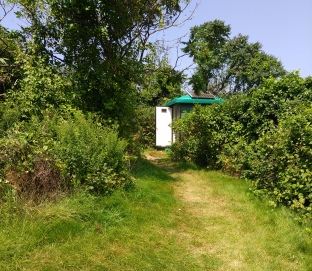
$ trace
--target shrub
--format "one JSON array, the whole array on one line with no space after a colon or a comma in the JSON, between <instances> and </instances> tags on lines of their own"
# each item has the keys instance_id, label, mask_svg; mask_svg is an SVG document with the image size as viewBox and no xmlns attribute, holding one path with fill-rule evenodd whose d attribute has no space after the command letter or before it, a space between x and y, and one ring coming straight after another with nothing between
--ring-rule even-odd
<instances>
[{"instance_id":1,"label":"shrub","mask_svg":"<svg viewBox=\"0 0 312 271\"><path fill-rule=\"evenodd\" d=\"M97 193L106 194L111 192L118 187L124 187L132 183L128 170L125 154L126 142L118 137L116 129L102 126L96 117L92 116L86 117L79 111L72 110L68 113L58 116L50 111L46 112L44 119L32 117L29 122L21 122L17 123L7 131L5 136L0 139L0 174L2 190L9 184L11 188L15 190L19 196L36 201L57 194L61 191L82 187Z\"/></svg>"},{"instance_id":2,"label":"shrub","mask_svg":"<svg viewBox=\"0 0 312 271\"><path fill-rule=\"evenodd\" d=\"M6 188L7 192L9 187L15 191L17 195L27 200L32 200L37 201L43 198L53 197L65 187L64 182L60 174L60 172L54 160L48 153L48 145L51 140L44 132L44 128L38 123L35 125L21 122L16 124L7 131L6 136L0 139L0 176L2 189ZM31 122L36 123L35 118ZM34 128L42 128L38 130Z\"/></svg>"},{"instance_id":3,"label":"shrub","mask_svg":"<svg viewBox=\"0 0 312 271\"><path fill-rule=\"evenodd\" d=\"M53 154L57 157L64 168L63 172L65 172L67 178L71 179L74 186L78 186L82 185L93 191L106 194L111 192L115 188L125 185L130 180L127 172L127 162L125 159L125 150L127 145L126 140L119 139L117 129L110 128L102 126L98 120L90 115L87 119L79 112L75 112L73 116L67 119L59 118L55 127L56 139L54 143Z\"/></svg>"},{"instance_id":4,"label":"shrub","mask_svg":"<svg viewBox=\"0 0 312 271\"><path fill-rule=\"evenodd\" d=\"M135 126L134 128L135 140L136 144L146 148L149 147L154 147L155 145L156 140L155 135L156 132L155 127L155 107L138 107L136 110Z\"/></svg>"},{"instance_id":5,"label":"shrub","mask_svg":"<svg viewBox=\"0 0 312 271\"><path fill-rule=\"evenodd\" d=\"M237 95L228 100L224 104L208 107L195 107L192 111L173 125L174 131L180 135L180 140L172 146L172 155L175 159L186 160L206 167L221 168L226 172L236 176L250 179L254 181L256 189L270 195L273 203L285 205L293 209L302 211L306 214L311 214L312 208L312 196L311 192L312 180L312 114L311 107L312 95L311 78L304 79L299 77L298 73L290 73L278 79L267 79L258 89Z\"/></svg>"},{"instance_id":6,"label":"shrub","mask_svg":"<svg viewBox=\"0 0 312 271\"><path fill-rule=\"evenodd\" d=\"M312 129L311 125L312 121L312 109L307 109L299 114L288 118L281 122L276 132L266 134L257 141L254 147L254 159L250 159L251 170L245 176L255 181L256 188L265 190L272 198L276 204L281 204L286 205L293 209L311 212L312 210Z\"/></svg>"},{"instance_id":7,"label":"shrub","mask_svg":"<svg viewBox=\"0 0 312 271\"><path fill-rule=\"evenodd\" d=\"M242 137L238 142L225 144L222 149L222 150L218 156L219 163L223 171L231 175L238 177L242 177L246 175L246 172L250 170L250 162L253 158L253 143L247 143Z\"/></svg>"},{"instance_id":8,"label":"shrub","mask_svg":"<svg viewBox=\"0 0 312 271\"><path fill-rule=\"evenodd\" d=\"M177 142L172 145L172 155L173 159L191 162L201 166L208 166L212 168L218 167L217 162L217 155L220 150L221 143L224 137L219 133L222 128L222 124L219 120L217 113L220 110L219 105L207 106L205 107L197 105L191 112L184 115L183 118L178 120L173 123L173 128L177 138L178 138Z\"/></svg>"}]
</instances>

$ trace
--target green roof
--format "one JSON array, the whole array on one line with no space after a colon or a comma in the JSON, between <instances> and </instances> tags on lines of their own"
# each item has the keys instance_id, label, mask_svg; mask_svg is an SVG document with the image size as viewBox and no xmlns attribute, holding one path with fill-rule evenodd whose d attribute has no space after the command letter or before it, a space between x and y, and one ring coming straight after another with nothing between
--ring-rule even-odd
<instances>
[{"instance_id":1,"label":"green roof","mask_svg":"<svg viewBox=\"0 0 312 271\"><path fill-rule=\"evenodd\" d=\"M224 99L216 97L214 98L193 98L189 95L185 95L174 99L166 103L166 104L164 105L169 107L175 104L206 104L219 103L223 103L224 101Z\"/></svg>"}]
</instances>

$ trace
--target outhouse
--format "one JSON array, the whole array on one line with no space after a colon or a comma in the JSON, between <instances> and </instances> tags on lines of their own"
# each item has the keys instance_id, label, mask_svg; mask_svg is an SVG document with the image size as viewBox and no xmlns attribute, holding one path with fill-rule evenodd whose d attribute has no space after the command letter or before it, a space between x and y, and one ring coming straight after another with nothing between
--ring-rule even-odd
<instances>
[{"instance_id":1,"label":"outhouse","mask_svg":"<svg viewBox=\"0 0 312 271\"><path fill-rule=\"evenodd\" d=\"M171 126L172 120L183 117L183 114L191 111L195 104L206 105L210 105L214 103L222 103L224 100L215 96L210 93L201 93L198 95L191 91L187 91L186 95L176 98L175 98L168 102L163 106L156 106L156 147L169 147L175 140L175 136L172 130Z\"/></svg>"}]
</instances>

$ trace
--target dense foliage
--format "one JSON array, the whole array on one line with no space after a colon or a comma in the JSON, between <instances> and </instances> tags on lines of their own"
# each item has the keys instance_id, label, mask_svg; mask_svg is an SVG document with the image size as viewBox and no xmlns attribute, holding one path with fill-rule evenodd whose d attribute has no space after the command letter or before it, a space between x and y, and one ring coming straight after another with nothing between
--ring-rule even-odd
<instances>
[{"instance_id":1,"label":"dense foliage","mask_svg":"<svg viewBox=\"0 0 312 271\"><path fill-rule=\"evenodd\" d=\"M132 183L129 173L129 155L137 155L141 144L151 144L153 130L146 131L146 123L150 129L154 122L153 111L147 107L159 103L180 91L183 76L174 70L165 60L162 65L157 65L149 59L150 52L155 52L156 45L151 43L152 35L174 24L188 1L173 0L167 1L122 1L57 1L53 0L43 1L0 1L0 8L5 16L14 8L15 14L25 22L19 31L10 31L0 25L0 197L15 194L24 198L37 201L43 198L82 187L97 193L107 194L117 187L125 187Z\"/></svg>"},{"instance_id":2,"label":"dense foliage","mask_svg":"<svg viewBox=\"0 0 312 271\"><path fill-rule=\"evenodd\" d=\"M191 28L190 40L185 43L184 52L189 54L197 65L196 70L191 79L191 83L196 91L210 91L216 94L225 93L235 93L244 91L253 87L259 86L265 78L274 77L278 77L286 73L281 62L273 56L266 54L262 49L260 42L252 43L248 42L248 36L239 35L232 38L230 36L231 27L220 20L216 20Z\"/></svg>"},{"instance_id":3,"label":"dense foliage","mask_svg":"<svg viewBox=\"0 0 312 271\"><path fill-rule=\"evenodd\" d=\"M215 168L221 168L225 171L234 175L247 178L254 181L256 189L270 195L274 204L283 204L297 210L303 210L311 215L312 207L312 150L312 126L312 114L311 107L312 97L311 78L302 79L297 73L290 73L278 79L271 78L264 81L259 89L255 89L227 100L224 104L207 107L197 107L189 114L174 124L175 132L180 135L180 139L173 147L173 156L177 159L190 161L200 165Z\"/></svg>"},{"instance_id":4,"label":"dense foliage","mask_svg":"<svg viewBox=\"0 0 312 271\"><path fill-rule=\"evenodd\" d=\"M46 110L42 120L34 115L30 120L16 123L5 132L5 136L0 139L0 184L10 186L22 198L36 200L57 195L61 192L71 191L76 188L83 187L88 190L103 194L111 193L114 188L127 186L132 183L129 173L129 162L125 158L124 153L127 145L125 141L119 139L117 130L102 126L97 118L91 116L85 117L81 112L74 110L61 116L54 112Z\"/></svg>"},{"instance_id":5,"label":"dense foliage","mask_svg":"<svg viewBox=\"0 0 312 271\"><path fill-rule=\"evenodd\" d=\"M0 6L6 15L7 2L15 3L16 15L28 22L20 31L9 31L0 25L0 197L5 200L14 194L27 199L37 200L77 188L82 188L106 195L117 187L126 187L133 182L129 176L129 155L137 155L142 145L151 147L154 143L155 129L154 106L165 104L167 100L180 95L184 74L168 64L168 56L158 42L151 43L151 37L156 33L173 25L189 0L129 0L107 1L47 0L43 1L13 0L0 2ZM195 91L209 90L215 93L240 93L219 106L197 107L174 125L179 141L172 147L174 157L212 168L220 168L232 174L253 180L257 189L270 195L275 204L281 203L297 210L311 211L311 165L312 78L303 79L296 73L286 73L281 63L274 57L263 52L260 43L250 43L247 36L239 35L230 39L230 27L218 19L193 28L183 50L192 57L197 65L196 71L191 79Z\"/></svg>"},{"instance_id":6,"label":"dense foliage","mask_svg":"<svg viewBox=\"0 0 312 271\"><path fill-rule=\"evenodd\" d=\"M143 85L145 66L145 54L153 46L150 40L152 35L164 27L164 21L169 26L173 23L182 11L181 4L189 2L180 0L160 1L133 0L105 1L90 0L86 1L57 1L53 0L43 1L29 1L22 0L16 1L19 8L18 15L31 23L22 29L27 53L36 56L43 56L47 62L66 72L71 79L72 85L71 89L75 94L75 104L80 110L99 113L107 120L117 122L123 135L127 135L131 130L135 116L134 109L137 103L137 86Z\"/></svg>"},{"instance_id":7,"label":"dense foliage","mask_svg":"<svg viewBox=\"0 0 312 271\"><path fill-rule=\"evenodd\" d=\"M162 45L158 43L155 43L155 46L150 47L148 52L144 58L145 66L145 71L142 75L142 83L139 90L139 100L142 105L155 107L156 106L162 106L168 101L179 96L183 95L182 88L182 84L184 80L183 73L178 71L174 69L169 65L168 60L167 52L161 47Z\"/></svg>"},{"instance_id":8,"label":"dense foliage","mask_svg":"<svg viewBox=\"0 0 312 271\"><path fill-rule=\"evenodd\" d=\"M16 84L20 76L19 66L16 60L19 50L19 43L16 37L16 32L10 32L2 26L0 24L0 96L3 96L5 92L12 88L13 85Z\"/></svg>"}]
</instances>

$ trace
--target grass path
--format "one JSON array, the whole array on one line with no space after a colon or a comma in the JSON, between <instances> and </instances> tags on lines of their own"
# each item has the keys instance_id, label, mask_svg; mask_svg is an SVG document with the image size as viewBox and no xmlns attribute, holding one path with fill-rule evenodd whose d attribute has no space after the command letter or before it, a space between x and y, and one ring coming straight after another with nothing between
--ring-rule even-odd
<instances>
[{"instance_id":1,"label":"grass path","mask_svg":"<svg viewBox=\"0 0 312 271\"><path fill-rule=\"evenodd\" d=\"M175 197L181 202L181 216L185 221L174 234L181 236L182 243L189 249L190 254L197 258L203 270L306 270L312 270L312 243L309 235L305 235L287 211L280 209L274 210L262 202L255 199L249 192L248 186L244 181L228 177L219 172L200 170L177 170L166 162L157 161L156 166L169 173L176 181L173 185ZM307 256L310 251L311 255Z\"/></svg>"},{"instance_id":2,"label":"grass path","mask_svg":"<svg viewBox=\"0 0 312 271\"><path fill-rule=\"evenodd\" d=\"M204 271L208 270L225 271L312 271L312 235L296 222L288 211L281 209L272 209L249 193L248 185L241 180L226 176L219 172L194 169L186 165L175 164L150 153L150 160L139 161L134 171L137 182L136 187L129 191L117 191L110 196L100 197L84 193L77 193L57 202L50 202L37 206L0 205L0 270L43 271L49 270L92 271Z\"/></svg>"}]
</instances>

